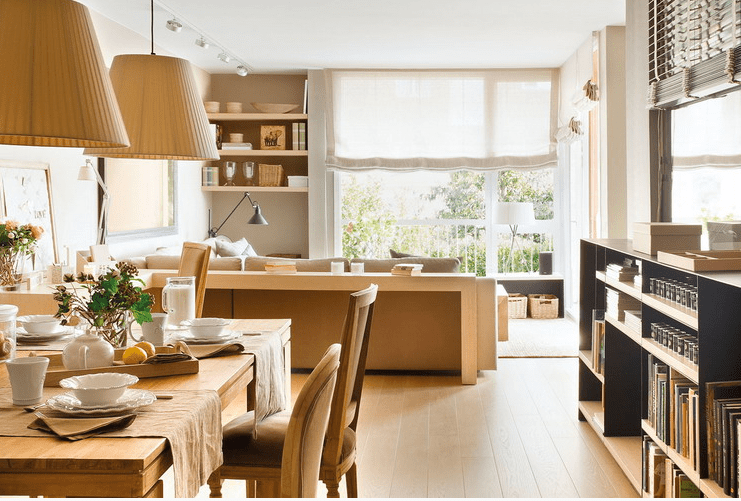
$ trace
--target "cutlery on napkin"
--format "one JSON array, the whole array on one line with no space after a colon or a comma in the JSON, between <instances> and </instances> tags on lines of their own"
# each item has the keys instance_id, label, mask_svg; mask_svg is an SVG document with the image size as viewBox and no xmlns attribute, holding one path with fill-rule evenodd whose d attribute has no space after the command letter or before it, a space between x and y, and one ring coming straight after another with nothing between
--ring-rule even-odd
<instances>
[{"instance_id":1,"label":"cutlery on napkin","mask_svg":"<svg viewBox=\"0 0 741 501\"><path fill-rule=\"evenodd\" d=\"M55 417L39 412L35 412L36 419L27 428L50 432L58 436L72 441L85 439L99 434L128 427L136 419L136 414L126 414L121 416L109 417Z\"/></svg>"}]
</instances>

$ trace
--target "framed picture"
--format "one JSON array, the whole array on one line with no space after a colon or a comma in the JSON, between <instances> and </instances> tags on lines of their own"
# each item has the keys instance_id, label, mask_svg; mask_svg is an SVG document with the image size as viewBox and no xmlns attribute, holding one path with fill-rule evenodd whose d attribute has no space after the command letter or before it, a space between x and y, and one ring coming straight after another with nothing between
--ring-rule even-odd
<instances>
[{"instance_id":1,"label":"framed picture","mask_svg":"<svg viewBox=\"0 0 741 501\"><path fill-rule=\"evenodd\" d=\"M0 160L0 215L4 218L14 220L22 224L29 223L43 227L45 233L38 241L33 264L33 270L44 270L50 265L57 262L56 238L53 214L49 165L45 163L4 160Z\"/></svg>"},{"instance_id":2,"label":"framed picture","mask_svg":"<svg viewBox=\"0 0 741 501\"><path fill-rule=\"evenodd\" d=\"M284 125L264 125L260 127L260 149L267 150L285 150L286 133Z\"/></svg>"}]
</instances>

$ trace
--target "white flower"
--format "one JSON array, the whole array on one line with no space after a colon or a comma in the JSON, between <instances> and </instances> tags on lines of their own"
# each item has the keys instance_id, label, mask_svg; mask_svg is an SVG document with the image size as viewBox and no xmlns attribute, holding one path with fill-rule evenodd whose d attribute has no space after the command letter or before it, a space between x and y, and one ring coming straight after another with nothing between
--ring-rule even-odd
<instances>
[{"instance_id":1,"label":"white flower","mask_svg":"<svg viewBox=\"0 0 741 501\"><path fill-rule=\"evenodd\" d=\"M22 244L25 245L29 243L27 242L29 242L27 238L22 238L21 241Z\"/></svg>"},{"instance_id":2,"label":"white flower","mask_svg":"<svg viewBox=\"0 0 741 501\"><path fill-rule=\"evenodd\" d=\"M8 238L12 239L16 237L15 233L13 232L8 232Z\"/></svg>"}]
</instances>

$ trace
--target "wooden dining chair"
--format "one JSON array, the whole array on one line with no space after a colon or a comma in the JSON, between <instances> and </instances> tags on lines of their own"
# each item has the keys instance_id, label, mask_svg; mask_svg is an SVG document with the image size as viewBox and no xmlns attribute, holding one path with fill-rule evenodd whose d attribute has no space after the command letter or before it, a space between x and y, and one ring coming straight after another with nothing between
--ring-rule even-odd
<instances>
[{"instance_id":1,"label":"wooden dining chair","mask_svg":"<svg viewBox=\"0 0 741 501\"><path fill-rule=\"evenodd\" d=\"M330 496L339 497L338 487L342 476L346 475L348 496L357 498L356 443L356 430L375 299L377 294L378 286L374 284L367 288L351 295L341 337L342 349L338 374L321 461L319 477L327 486ZM235 419L225 426L223 443L224 463L210 479L211 497L220 497L221 478L247 480L247 497L268 497L275 494L268 486L280 479L284 462L281 457L286 439L288 421L286 412L275 414L260 422L254 435L254 419L251 411Z\"/></svg>"},{"instance_id":2,"label":"wooden dining chair","mask_svg":"<svg viewBox=\"0 0 741 501\"><path fill-rule=\"evenodd\" d=\"M196 317L200 318L202 315L206 286L206 281L211 251L210 245L193 242L184 242L182 249L178 272L178 276L195 276L196 298Z\"/></svg>"},{"instance_id":3,"label":"wooden dining chair","mask_svg":"<svg viewBox=\"0 0 741 501\"><path fill-rule=\"evenodd\" d=\"M319 470L324 439L328 423L340 359L341 345L336 343L330 346L301 389L289 418L285 421L285 413L273 414L260 423L258 440L253 435L250 428L245 435L244 422L238 418L227 425L224 430L224 463L209 479L212 497L221 497L221 483L223 478L252 478L256 475L264 480L259 497L315 497L319 478Z\"/></svg>"}]
</instances>

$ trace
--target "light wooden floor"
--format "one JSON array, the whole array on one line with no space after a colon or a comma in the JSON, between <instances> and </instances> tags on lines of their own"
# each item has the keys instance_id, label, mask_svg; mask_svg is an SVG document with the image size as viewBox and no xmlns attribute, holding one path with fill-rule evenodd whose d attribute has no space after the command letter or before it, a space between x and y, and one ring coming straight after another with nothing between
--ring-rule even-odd
<instances>
[{"instance_id":1,"label":"light wooden floor","mask_svg":"<svg viewBox=\"0 0 741 501\"><path fill-rule=\"evenodd\" d=\"M480 372L477 386L461 386L458 377L432 376L367 376L358 428L359 468L359 494L363 497L635 497L636 493L615 462L588 425L577 420L577 358L542 359L500 359L500 370ZM225 481L224 497L244 497L244 482ZM293 375L294 398L306 375ZM229 416L238 413L245 404L237 402L225 411ZM208 497L208 490L204 487L198 497ZM327 491L321 485L318 495L325 496Z\"/></svg>"}]
</instances>

